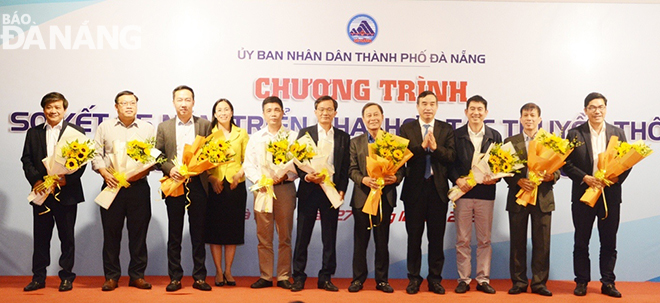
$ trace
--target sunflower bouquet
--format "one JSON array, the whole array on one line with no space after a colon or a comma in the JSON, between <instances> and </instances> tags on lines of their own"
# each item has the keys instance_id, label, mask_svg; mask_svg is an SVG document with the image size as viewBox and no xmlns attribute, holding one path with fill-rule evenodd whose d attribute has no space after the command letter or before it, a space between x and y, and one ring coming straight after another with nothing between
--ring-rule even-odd
<instances>
[{"instance_id":1,"label":"sunflower bouquet","mask_svg":"<svg viewBox=\"0 0 660 303\"><path fill-rule=\"evenodd\" d=\"M525 206L529 204L536 205L538 191L538 187L546 175L552 174L558 170L565 164L565 160L575 148L583 143L576 140L563 139L560 135L547 132L543 129L539 129L533 140L530 141L527 150L528 179L536 185L533 191L526 191L522 189L516 194L517 199L516 202L520 205Z\"/></svg>"},{"instance_id":2,"label":"sunflower bouquet","mask_svg":"<svg viewBox=\"0 0 660 303\"><path fill-rule=\"evenodd\" d=\"M613 185L612 179L620 175L653 153L653 150L641 140L631 144L626 142L619 141L618 136L612 136L609 141L606 150L598 155L598 171L593 175L607 186ZM589 187L582 196L580 200L593 208L601 195L605 198L602 187ZM608 212L607 203L604 203L606 213L605 218Z\"/></svg>"},{"instance_id":3,"label":"sunflower bouquet","mask_svg":"<svg viewBox=\"0 0 660 303\"><path fill-rule=\"evenodd\" d=\"M161 152L155 148L155 137L144 140L138 139L133 139L127 142L117 140L113 142L112 153L105 156L111 161L107 169L118 182L118 186L114 187L106 186L94 200L98 204L103 208L108 209L114 200L121 188L128 188L130 184L129 180L135 176L140 174L151 168L154 164L165 162L166 158L160 157Z\"/></svg>"},{"instance_id":4,"label":"sunflower bouquet","mask_svg":"<svg viewBox=\"0 0 660 303\"><path fill-rule=\"evenodd\" d=\"M526 161L520 159L511 142L503 143L491 143L486 153L476 156L469 174L467 178L468 185L472 187L483 183L486 176L488 176L492 179L496 179L513 176L515 172L519 172L520 169L523 168ZM454 202L467 192L463 192L457 185L451 188L448 193L449 199Z\"/></svg>"},{"instance_id":5,"label":"sunflower bouquet","mask_svg":"<svg viewBox=\"0 0 660 303\"><path fill-rule=\"evenodd\" d=\"M257 211L271 213L272 209L273 201L276 197L274 191L274 181L283 178L289 172L295 172L294 157L290 150L292 144L291 139L295 138L295 134L286 129L282 129L278 133L269 143L265 145L266 150L265 157L260 165L262 176L258 182L250 187L250 190L256 192L262 188L266 188L266 194L255 194L254 203L254 210Z\"/></svg>"},{"instance_id":6,"label":"sunflower bouquet","mask_svg":"<svg viewBox=\"0 0 660 303\"><path fill-rule=\"evenodd\" d=\"M66 127L59 139L52 156L41 159L47 171L47 175L44 177L44 181L38 186L28 195L27 200L37 205L42 205L48 195L55 192L55 187L59 188L58 181L62 176L74 173L94 157L96 153L95 143L73 127ZM54 198L58 199L56 193Z\"/></svg>"},{"instance_id":7,"label":"sunflower bouquet","mask_svg":"<svg viewBox=\"0 0 660 303\"><path fill-rule=\"evenodd\" d=\"M233 161L233 157L235 156L235 153L231 147L230 141L217 139L215 140L209 140L205 143L197 157L198 161L202 161L207 160L212 163L220 165Z\"/></svg>"},{"instance_id":8,"label":"sunflower bouquet","mask_svg":"<svg viewBox=\"0 0 660 303\"><path fill-rule=\"evenodd\" d=\"M410 140L379 130L374 143L369 144L369 155L366 160L366 167L369 177L376 179L377 183L381 185L378 189L371 189L362 211L375 217L379 212L381 205L382 188L384 187L384 176L393 176L409 159L413 157L413 153L407 148Z\"/></svg>"}]
</instances>

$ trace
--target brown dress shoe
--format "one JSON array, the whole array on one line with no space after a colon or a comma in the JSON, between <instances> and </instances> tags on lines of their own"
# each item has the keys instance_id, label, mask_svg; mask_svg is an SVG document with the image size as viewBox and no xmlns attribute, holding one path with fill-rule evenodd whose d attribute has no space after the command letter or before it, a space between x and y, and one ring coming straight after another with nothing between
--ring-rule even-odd
<instances>
[{"instance_id":1,"label":"brown dress shoe","mask_svg":"<svg viewBox=\"0 0 660 303\"><path fill-rule=\"evenodd\" d=\"M111 291L117 288L118 286L118 284L116 280L112 279L107 279L103 285L102 287L102 291Z\"/></svg>"},{"instance_id":2,"label":"brown dress shoe","mask_svg":"<svg viewBox=\"0 0 660 303\"><path fill-rule=\"evenodd\" d=\"M152 287L152 285L148 282L143 279L144 278L138 278L140 279L132 280L129 282L129 286L138 288L139 289L151 289Z\"/></svg>"}]
</instances>

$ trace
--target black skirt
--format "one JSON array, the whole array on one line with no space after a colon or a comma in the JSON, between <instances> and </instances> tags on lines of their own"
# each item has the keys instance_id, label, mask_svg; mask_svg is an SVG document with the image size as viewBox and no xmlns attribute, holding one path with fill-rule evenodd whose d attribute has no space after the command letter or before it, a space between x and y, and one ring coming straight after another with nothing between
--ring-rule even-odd
<instances>
[{"instance_id":1,"label":"black skirt","mask_svg":"<svg viewBox=\"0 0 660 303\"><path fill-rule=\"evenodd\" d=\"M223 180L224 187L220 195L215 192L209 183L209 197L207 205L207 210L205 236L205 242L209 244L226 245L237 245L244 244L245 218L247 193L245 182L241 182L234 190L230 190L230 185L228 181Z\"/></svg>"}]
</instances>

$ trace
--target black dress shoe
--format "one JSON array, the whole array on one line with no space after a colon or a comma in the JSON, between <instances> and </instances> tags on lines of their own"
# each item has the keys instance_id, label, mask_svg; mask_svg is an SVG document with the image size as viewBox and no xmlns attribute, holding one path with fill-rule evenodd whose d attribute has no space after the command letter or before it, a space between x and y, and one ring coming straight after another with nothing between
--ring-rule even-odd
<instances>
[{"instance_id":1,"label":"black dress shoe","mask_svg":"<svg viewBox=\"0 0 660 303\"><path fill-rule=\"evenodd\" d=\"M291 287L291 291L293 292L297 292L303 290L304 288L304 281L300 280L296 281L295 280ZM321 288L320 284L319 287L320 288Z\"/></svg>"},{"instance_id":2,"label":"black dress shoe","mask_svg":"<svg viewBox=\"0 0 660 303\"><path fill-rule=\"evenodd\" d=\"M622 297L622 294L615 288L614 284L603 284L601 288L601 293L609 296L618 298Z\"/></svg>"},{"instance_id":3,"label":"black dress shoe","mask_svg":"<svg viewBox=\"0 0 660 303\"><path fill-rule=\"evenodd\" d=\"M348 288L348 291L351 292L357 292L363 289L363 284L362 282L358 280L354 280Z\"/></svg>"},{"instance_id":4,"label":"black dress shoe","mask_svg":"<svg viewBox=\"0 0 660 303\"><path fill-rule=\"evenodd\" d=\"M24 287L24 291L32 291L45 288L45 282L41 282L31 281L28 285Z\"/></svg>"},{"instance_id":5,"label":"black dress shoe","mask_svg":"<svg viewBox=\"0 0 660 303\"><path fill-rule=\"evenodd\" d=\"M284 289L291 289L292 287L292 285L289 280L282 280L277 282L277 286Z\"/></svg>"},{"instance_id":6,"label":"black dress shoe","mask_svg":"<svg viewBox=\"0 0 660 303\"><path fill-rule=\"evenodd\" d=\"M193 288L204 291L209 291L212 289L210 285L204 280L198 280L193 283Z\"/></svg>"},{"instance_id":7,"label":"black dress shoe","mask_svg":"<svg viewBox=\"0 0 660 303\"><path fill-rule=\"evenodd\" d=\"M181 289L182 287L180 280L171 280L171 282L166 286L166 290L167 292L171 292L176 291Z\"/></svg>"},{"instance_id":8,"label":"black dress shoe","mask_svg":"<svg viewBox=\"0 0 660 303\"><path fill-rule=\"evenodd\" d=\"M461 293L459 294L465 293L470 290L470 285L463 281L460 281L455 290L456 293Z\"/></svg>"},{"instance_id":9,"label":"black dress shoe","mask_svg":"<svg viewBox=\"0 0 660 303\"><path fill-rule=\"evenodd\" d=\"M381 282L376 285L376 289L379 290L380 290L386 293L393 293L394 291L394 290L388 282Z\"/></svg>"},{"instance_id":10,"label":"black dress shoe","mask_svg":"<svg viewBox=\"0 0 660 303\"><path fill-rule=\"evenodd\" d=\"M527 292L527 288L525 286L524 288L517 285L514 285L508 292L508 294L521 294L519 293Z\"/></svg>"},{"instance_id":11,"label":"black dress shoe","mask_svg":"<svg viewBox=\"0 0 660 303\"><path fill-rule=\"evenodd\" d=\"M410 280L408 285L406 288L406 292L409 294L415 294L419 292L419 290L421 282L420 280L413 279L411 280Z\"/></svg>"},{"instance_id":12,"label":"black dress shoe","mask_svg":"<svg viewBox=\"0 0 660 303\"><path fill-rule=\"evenodd\" d=\"M552 296L552 292L548 290L545 286L542 286L536 289L532 289L532 293L535 293L544 296Z\"/></svg>"},{"instance_id":13,"label":"black dress shoe","mask_svg":"<svg viewBox=\"0 0 660 303\"><path fill-rule=\"evenodd\" d=\"M222 281L218 281L218 276L215 277L214 281L214 285L220 287L225 285L226 281L225 276L224 278L224 274L223 277Z\"/></svg>"},{"instance_id":14,"label":"black dress shoe","mask_svg":"<svg viewBox=\"0 0 660 303\"><path fill-rule=\"evenodd\" d=\"M227 279L224 273L223 274L223 283L227 285L228 286L236 286L236 281L231 281L227 280Z\"/></svg>"},{"instance_id":15,"label":"black dress shoe","mask_svg":"<svg viewBox=\"0 0 660 303\"><path fill-rule=\"evenodd\" d=\"M339 290L331 281L325 281L323 282L318 284L318 288L321 289L323 289L327 291L331 291L335 292Z\"/></svg>"},{"instance_id":16,"label":"black dress shoe","mask_svg":"<svg viewBox=\"0 0 660 303\"><path fill-rule=\"evenodd\" d=\"M66 280L62 280L59 286L59 291L61 292L68 291L72 290L73 286L72 285L72 281Z\"/></svg>"},{"instance_id":17,"label":"black dress shoe","mask_svg":"<svg viewBox=\"0 0 660 303\"><path fill-rule=\"evenodd\" d=\"M102 286L102 291L112 291L118 287L118 284L116 280L112 279L107 279Z\"/></svg>"},{"instance_id":18,"label":"black dress shoe","mask_svg":"<svg viewBox=\"0 0 660 303\"><path fill-rule=\"evenodd\" d=\"M476 288L479 291L481 291L488 294L495 294L496 292L496 290L490 286L488 282L483 282L479 284L478 284Z\"/></svg>"},{"instance_id":19,"label":"black dress shoe","mask_svg":"<svg viewBox=\"0 0 660 303\"><path fill-rule=\"evenodd\" d=\"M574 291L574 295L579 296L585 296L587 292L587 283L576 283L576 286Z\"/></svg>"},{"instance_id":20,"label":"black dress shoe","mask_svg":"<svg viewBox=\"0 0 660 303\"><path fill-rule=\"evenodd\" d=\"M429 291L433 292L437 294L445 294L445 290L443 286L442 286L440 282L436 281L437 282L430 282L429 285Z\"/></svg>"},{"instance_id":21,"label":"black dress shoe","mask_svg":"<svg viewBox=\"0 0 660 303\"><path fill-rule=\"evenodd\" d=\"M273 285L272 281L268 281L262 278L259 278L259 279L249 287L257 289L261 288L272 287Z\"/></svg>"}]
</instances>

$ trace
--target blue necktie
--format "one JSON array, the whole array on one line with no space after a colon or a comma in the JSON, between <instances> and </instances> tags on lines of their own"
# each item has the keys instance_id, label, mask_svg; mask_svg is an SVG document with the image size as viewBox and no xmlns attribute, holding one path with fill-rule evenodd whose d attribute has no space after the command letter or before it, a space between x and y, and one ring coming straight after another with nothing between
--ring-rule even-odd
<instances>
[{"instance_id":1,"label":"blue necktie","mask_svg":"<svg viewBox=\"0 0 660 303\"><path fill-rule=\"evenodd\" d=\"M427 179L431 177L432 176L431 171L431 158L430 154L427 154L426 157L426 162L424 178ZM424 137L423 139L427 136L430 126L429 124L424 124L425 131L424 133ZM431 149L427 148L427 152L428 151Z\"/></svg>"}]
</instances>

